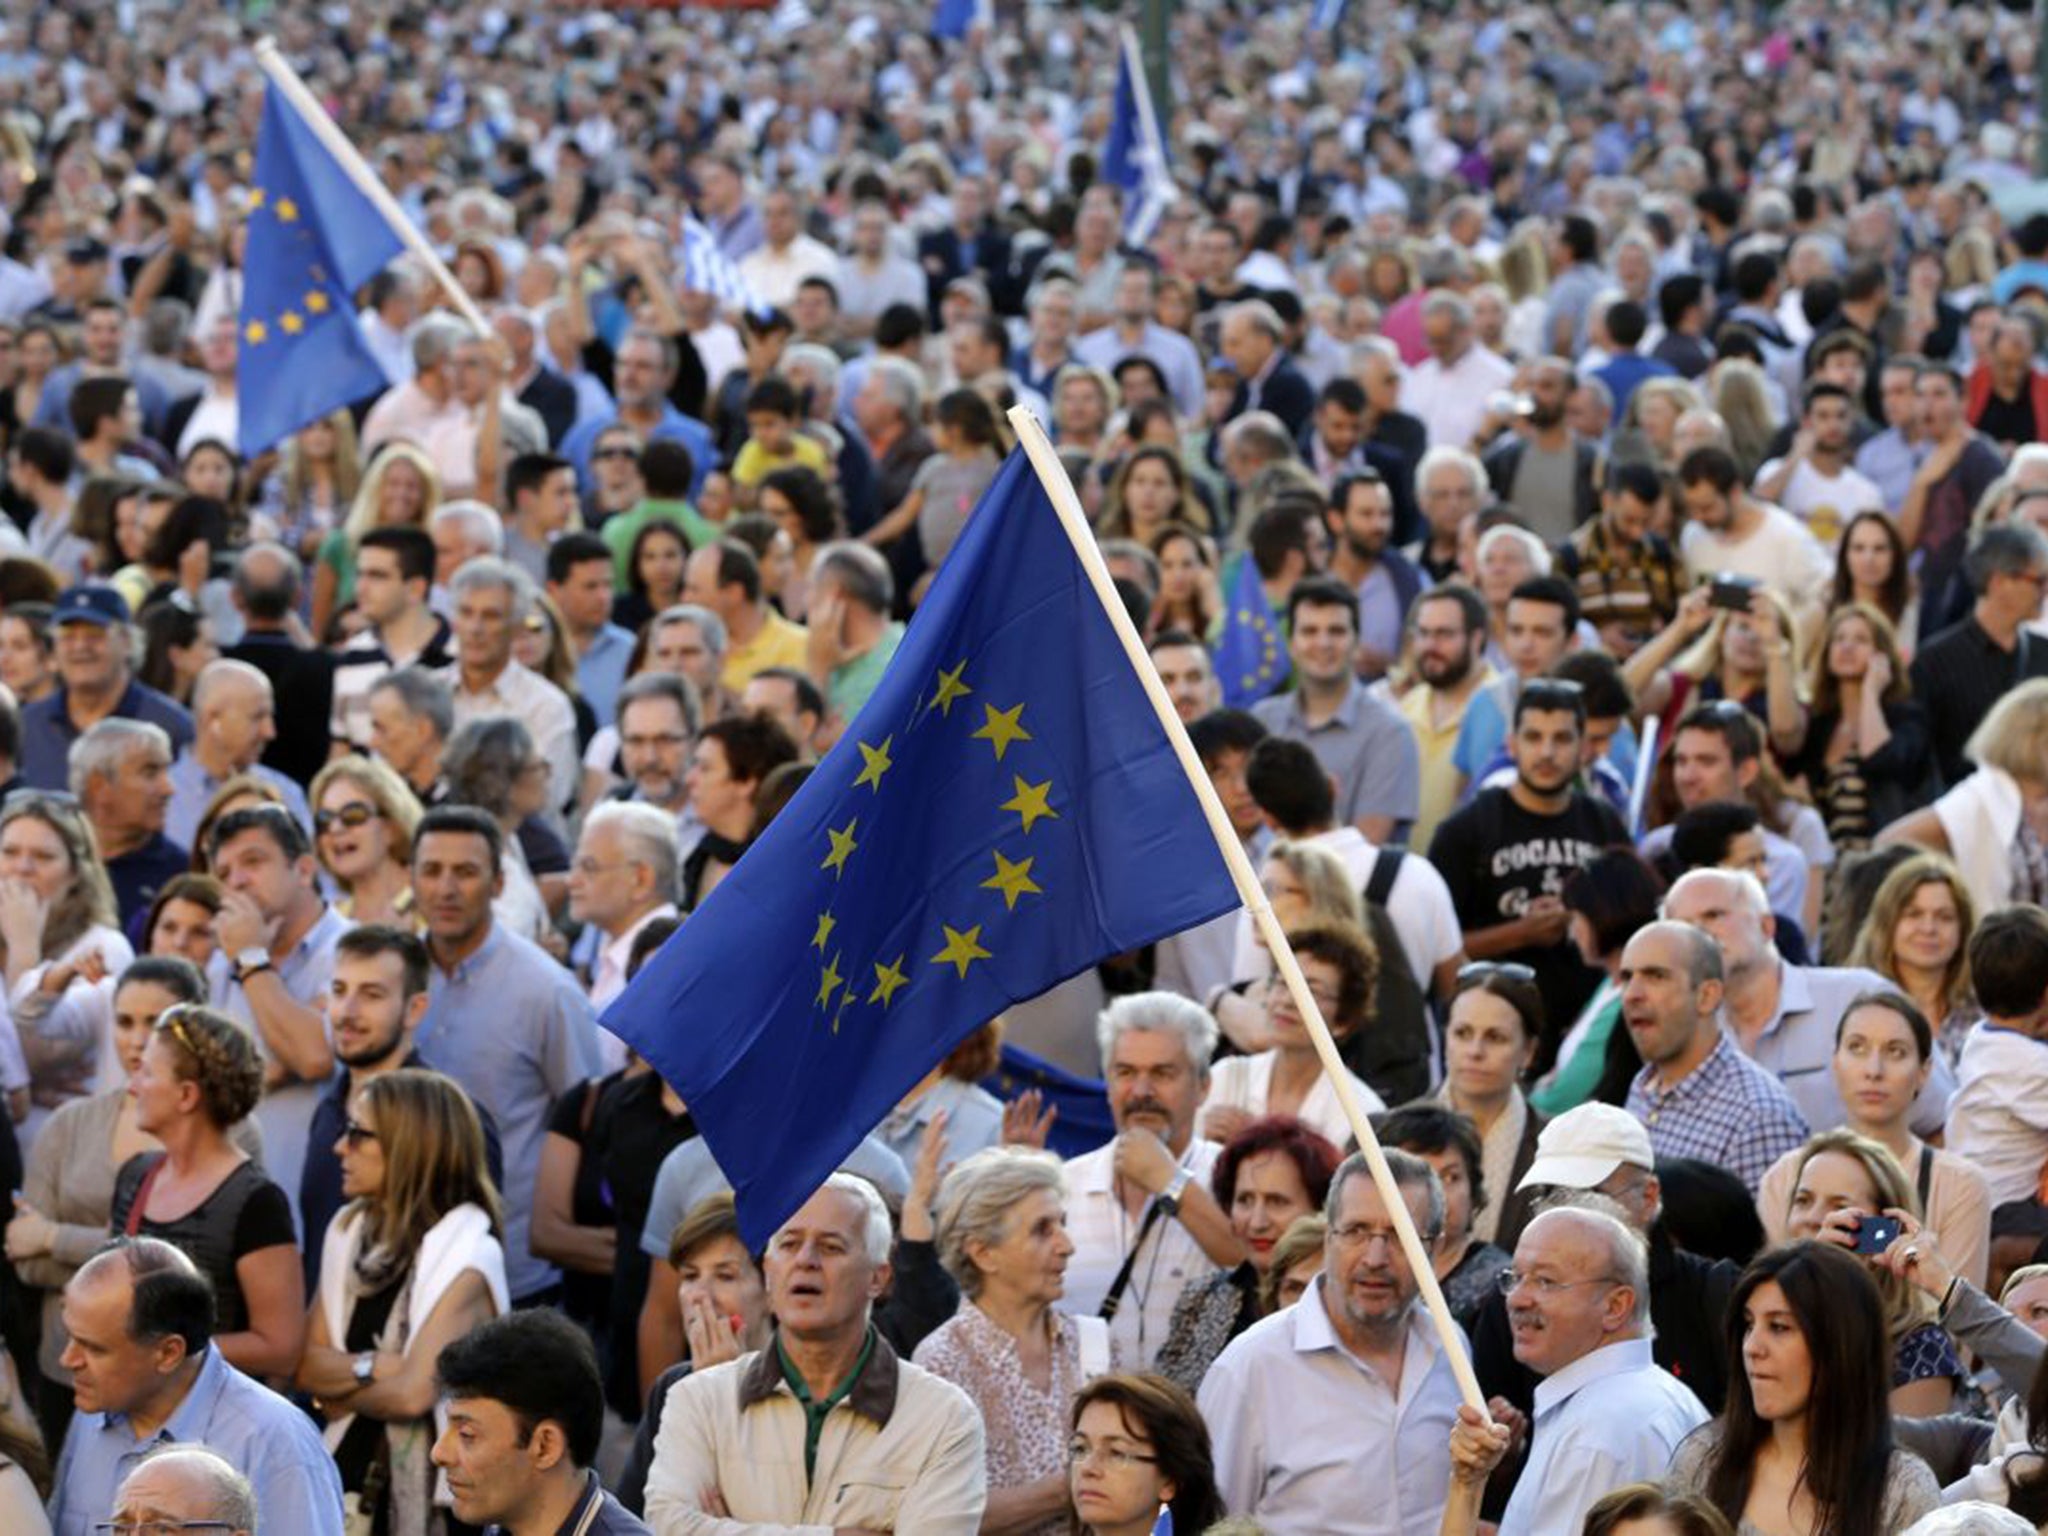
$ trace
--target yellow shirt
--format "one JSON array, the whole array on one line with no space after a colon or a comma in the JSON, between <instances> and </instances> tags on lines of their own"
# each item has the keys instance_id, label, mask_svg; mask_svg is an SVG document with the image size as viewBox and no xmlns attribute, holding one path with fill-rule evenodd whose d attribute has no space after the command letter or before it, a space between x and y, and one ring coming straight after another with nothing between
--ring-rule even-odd
<instances>
[{"instance_id":1,"label":"yellow shirt","mask_svg":"<svg viewBox=\"0 0 2048 1536\"><path fill-rule=\"evenodd\" d=\"M772 666L788 666L803 670L807 667L808 630L770 609L763 627L749 643L729 647L723 665L720 682L729 690L738 694L756 674Z\"/></svg>"},{"instance_id":2,"label":"yellow shirt","mask_svg":"<svg viewBox=\"0 0 2048 1536\"><path fill-rule=\"evenodd\" d=\"M1438 825L1457 809L1461 786L1459 772L1453 760L1453 752L1461 730L1466 709L1461 707L1440 730L1432 719L1435 690L1425 684L1409 689L1396 706L1415 734L1420 756L1419 813L1410 834L1410 847L1426 851ZM1466 704L1493 675L1491 668L1483 668L1484 674L1466 699Z\"/></svg>"},{"instance_id":3,"label":"yellow shirt","mask_svg":"<svg viewBox=\"0 0 2048 1536\"><path fill-rule=\"evenodd\" d=\"M768 474L785 468L806 467L823 476L828 476L828 459L825 448L813 438L798 434L792 437L790 451L782 455L771 455L750 437L744 444L733 462L732 477L735 483L748 486L758 485Z\"/></svg>"}]
</instances>

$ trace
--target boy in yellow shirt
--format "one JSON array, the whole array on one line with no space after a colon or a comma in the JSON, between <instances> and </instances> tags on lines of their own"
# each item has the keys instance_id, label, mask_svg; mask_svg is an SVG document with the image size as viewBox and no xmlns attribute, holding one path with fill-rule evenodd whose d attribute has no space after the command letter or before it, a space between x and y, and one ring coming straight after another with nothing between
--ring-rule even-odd
<instances>
[{"instance_id":1,"label":"boy in yellow shirt","mask_svg":"<svg viewBox=\"0 0 2048 1536\"><path fill-rule=\"evenodd\" d=\"M824 445L799 432L803 409L794 386L778 375L770 374L752 387L745 402L749 437L735 457L731 473L736 497L742 507L750 509L755 505L761 480L778 469L802 466L829 478L830 464Z\"/></svg>"}]
</instances>

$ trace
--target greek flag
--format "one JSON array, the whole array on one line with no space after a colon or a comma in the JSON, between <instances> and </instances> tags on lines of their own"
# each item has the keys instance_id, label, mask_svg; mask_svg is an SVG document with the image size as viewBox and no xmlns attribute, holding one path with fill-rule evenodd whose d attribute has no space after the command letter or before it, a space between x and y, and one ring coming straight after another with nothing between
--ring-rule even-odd
<instances>
[{"instance_id":1,"label":"greek flag","mask_svg":"<svg viewBox=\"0 0 2048 1536\"><path fill-rule=\"evenodd\" d=\"M695 217L686 215L683 230L682 262L683 282L687 289L712 295L722 309L758 314L768 309L740 273L736 264L721 251L713 233Z\"/></svg>"},{"instance_id":2,"label":"greek flag","mask_svg":"<svg viewBox=\"0 0 2048 1536\"><path fill-rule=\"evenodd\" d=\"M1103 180L1122 189L1125 209L1125 242L1139 247L1148 242L1164 212L1177 196L1135 32L1127 23L1120 27L1120 58L1111 124L1102 162Z\"/></svg>"}]
</instances>

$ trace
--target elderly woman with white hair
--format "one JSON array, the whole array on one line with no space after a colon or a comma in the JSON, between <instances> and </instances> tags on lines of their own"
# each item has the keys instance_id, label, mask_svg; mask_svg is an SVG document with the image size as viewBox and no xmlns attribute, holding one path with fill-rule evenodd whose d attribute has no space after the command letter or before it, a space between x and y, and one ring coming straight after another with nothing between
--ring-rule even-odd
<instances>
[{"instance_id":1,"label":"elderly woman with white hair","mask_svg":"<svg viewBox=\"0 0 2048 1536\"><path fill-rule=\"evenodd\" d=\"M1108 1369L1108 1328L1099 1318L1075 1318L1056 1311L1074 1244L1067 1234L1063 1174L1056 1157L1018 1147L993 1147L969 1157L949 1172L938 1194L937 1241L941 1263L960 1285L964 1298L956 1315L918 1345L913 1362L961 1388L978 1408L985 1426L989 1498L983 1531L1049 1536L1066 1529L1068 1498L1065 1450L1071 1400L1088 1375Z\"/></svg>"}]
</instances>

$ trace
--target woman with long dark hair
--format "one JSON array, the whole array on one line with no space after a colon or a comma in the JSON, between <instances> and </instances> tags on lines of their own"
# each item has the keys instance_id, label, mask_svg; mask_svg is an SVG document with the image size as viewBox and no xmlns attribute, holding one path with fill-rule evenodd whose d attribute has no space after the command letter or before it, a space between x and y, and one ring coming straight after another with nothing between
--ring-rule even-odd
<instances>
[{"instance_id":1,"label":"woman with long dark hair","mask_svg":"<svg viewBox=\"0 0 2048 1536\"><path fill-rule=\"evenodd\" d=\"M1838 550L1829 606L1830 612L1855 602L1869 605L1883 614L1901 640L1901 649L1910 652L1910 637L1918 633L1918 598L1914 590L1906 549L1893 518L1885 512L1870 509L1857 514L1846 524Z\"/></svg>"},{"instance_id":2,"label":"woman with long dark hair","mask_svg":"<svg viewBox=\"0 0 2048 1536\"><path fill-rule=\"evenodd\" d=\"M1891 1353L1880 1294L1861 1261L1833 1244L1807 1241L1767 1251L1747 1266L1731 1296L1726 1317L1730 1392L1722 1415L1689 1436L1674 1455L1668 1479L1679 1488L1701 1491L1746 1536L1895 1536L1940 1503L1940 1490L1926 1464L1894 1446L1889 1404Z\"/></svg>"}]
</instances>

